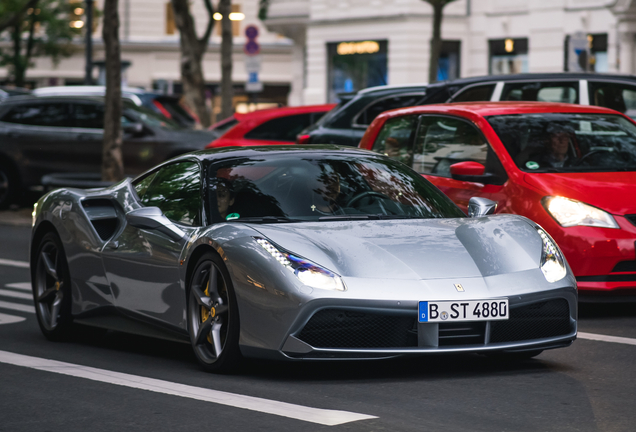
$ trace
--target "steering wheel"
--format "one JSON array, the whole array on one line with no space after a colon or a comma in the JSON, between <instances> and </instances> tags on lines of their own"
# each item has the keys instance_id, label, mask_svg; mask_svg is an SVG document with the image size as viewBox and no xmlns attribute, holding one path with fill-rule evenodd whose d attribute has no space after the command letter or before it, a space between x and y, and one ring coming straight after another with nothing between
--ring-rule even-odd
<instances>
[{"instance_id":1,"label":"steering wheel","mask_svg":"<svg viewBox=\"0 0 636 432\"><path fill-rule=\"evenodd\" d=\"M606 147L608 148L598 148L591 151L587 153L577 160L573 165L573 166L577 166L581 164L582 162L590 156L601 152L613 152L615 148L611 147Z\"/></svg>"},{"instance_id":2,"label":"steering wheel","mask_svg":"<svg viewBox=\"0 0 636 432\"><path fill-rule=\"evenodd\" d=\"M388 200L392 201L391 198L381 193L373 191L365 191L353 197L347 202L346 207L352 207L354 203L366 197L374 196L379 198Z\"/></svg>"}]
</instances>

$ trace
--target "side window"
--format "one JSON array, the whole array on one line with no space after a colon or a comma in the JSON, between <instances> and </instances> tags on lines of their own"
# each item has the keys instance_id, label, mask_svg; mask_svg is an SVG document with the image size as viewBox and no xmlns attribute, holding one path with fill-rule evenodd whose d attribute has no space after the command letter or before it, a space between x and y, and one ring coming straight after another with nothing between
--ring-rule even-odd
<instances>
[{"instance_id":1,"label":"side window","mask_svg":"<svg viewBox=\"0 0 636 432\"><path fill-rule=\"evenodd\" d=\"M402 95L385 98L378 101L369 106L359 114L354 120L354 125L361 126L368 126L380 114L385 111L405 107L418 105L420 103L424 96L423 94L412 94L410 95Z\"/></svg>"},{"instance_id":2,"label":"side window","mask_svg":"<svg viewBox=\"0 0 636 432\"><path fill-rule=\"evenodd\" d=\"M268 121L258 126L249 132L245 134L245 138L250 139L271 140L295 142L297 135L305 128L310 125L311 113L276 118Z\"/></svg>"},{"instance_id":3,"label":"side window","mask_svg":"<svg viewBox=\"0 0 636 432\"><path fill-rule=\"evenodd\" d=\"M188 161L168 165L162 168L154 175L150 185L142 195L141 202L146 206L158 206L167 218L178 223L191 226L197 226L201 224L201 205L202 201L200 192L201 182L199 165L195 162ZM142 188L143 181L135 186Z\"/></svg>"},{"instance_id":4,"label":"side window","mask_svg":"<svg viewBox=\"0 0 636 432\"><path fill-rule=\"evenodd\" d=\"M473 125L465 121L448 117L422 116L417 129L417 135L415 139L413 168L418 172L424 174L431 174L450 177L450 166L455 163L467 161L474 161L486 165L488 146L485 139L479 130Z\"/></svg>"},{"instance_id":5,"label":"side window","mask_svg":"<svg viewBox=\"0 0 636 432\"><path fill-rule=\"evenodd\" d=\"M537 101L546 102L579 103L579 97L578 93L579 85L576 80L571 82L557 82L511 83L507 83L504 87L501 99L503 101Z\"/></svg>"},{"instance_id":6,"label":"side window","mask_svg":"<svg viewBox=\"0 0 636 432\"><path fill-rule=\"evenodd\" d=\"M152 181L156 175L156 172L145 177L140 180L133 183L133 187L134 187L138 197L142 199L145 193L152 182Z\"/></svg>"},{"instance_id":7,"label":"side window","mask_svg":"<svg viewBox=\"0 0 636 432\"><path fill-rule=\"evenodd\" d=\"M636 86L616 83L594 82L589 82L589 96L590 104L604 107L616 110L625 114L633 118L636 117Z\"/></svg>"},{"instance_id":8,"label":"side window","mask_svg":"<svg viewBox=\"0 0 636 432\"><path fill-rule=\"evenodd\" d=\"M489 85L476 86L468 88L452 98L452 102L461 102L484 101L490 101L495 88L495 84L487 84Z\"/></svg>"},{"instance_id":9,"label":"side window","mask_svg":"<svg viewBox=\"0 0 636 432\"><path fill-rule=\"evenodd\" d=\"M103 129L104 125L103 123L104 119L104 106L97 104L73 104L73 116L75 121L74 126L80 128Z\"/></svg>"},{"instance_id":10,"label":"side window","mask_svg":"<svg viewBox=\"0 0 636 432\"><path fill-rule=\"evenodd\" d=\"M72 127L72 121L69 110L70 105L66 103L37 103L31 104L16 105L8 112L3 116L2 121L12 123L22 124L26 125L43 126Z\"/></svg>"},{"instance_id":11,"label":"side window","mask_svg":"<svg viewBox=\"0 0 636 432\"><path fill-rule=\"evenodd\" d=\"M384 125L374 143L372 150L386 155L410 166L412 163L413 152L412 151L412 139L414 132L414 128L417 116L412 115L388 119Z\"/></svg>"}]
</instances>

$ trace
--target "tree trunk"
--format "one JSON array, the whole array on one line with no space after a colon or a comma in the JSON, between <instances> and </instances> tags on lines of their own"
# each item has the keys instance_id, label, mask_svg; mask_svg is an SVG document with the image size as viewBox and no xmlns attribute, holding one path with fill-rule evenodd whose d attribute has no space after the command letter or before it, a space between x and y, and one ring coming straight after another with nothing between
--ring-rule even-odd
<instances>
[{"instance_id":1,"label":"tree trunk","mask_svg":"<svg viewBox=\"0 0 636 432\"><path fill-rule=\"evenodd\" d=\"M221 111L220 120L230 117L234 114L233 99L233 93L232 70L233 66L232 57L233 43L232 36L232 23L229 17L231 10L231 0L220 0L218 8L219 12L222 16L221 25L222 40L221 45Z\"/></svg>"},{"instance_id":2,"label":"tree trunk","mask_svg":"<svg viewBox=\"0 0 636 432\"><path fill-rule=\"evenodd\" d=\"M430 51L429 74L429 83L433 83L437 81L439 64L439 60L442 44L441 33L442 15L445 2L441 1L431 3L433 10L433 31L432 38L430 42Z\"/></svg>"},{"instance_id":3,"label":"tree trunk","mask_svg":"<svg viewBox=\"0 0 636 432\"><path fill-rule=\"evenodd\" d=\"M206 129L211 123L210 113L205 98L205 81L201 62L206 49L214 21L212 17L213 13L211 3L206 0L206 7L210 16L208 27L202 39L197 39L195 24L190 12L188 0L171 0L174 12L175 23L180 32L181 74L184 94L189 105L194 108L201 124Z\"/></svg>"},{"instance_id":4,"label":"tree trunk","mask_svg":"<svg viewBox=\"0 0 636 432\"><path fill-rule=\"evenodd\" d=\"M24 76L25 72L22 63L22 59L21 55L22 45L21 32L22 28L22 19L19 19L14 26L12 30L13 46L13 83L18 87L24 87Z\"/></svg>"},{"instance_id":5,"label":"tree trunk","mask_svg":"<svg viewBox=\"0 0 636 432\"><path fill-rule=\"evenodd\" d=\"M105 47L106 81L104 132L104 139L102 157L102 181L120 181L123 177L122 139L121 122L122 109L121 86L121 56L119 38L118 0L105 0L103 22L103 38Z\"/></svg>"}]
</instances>

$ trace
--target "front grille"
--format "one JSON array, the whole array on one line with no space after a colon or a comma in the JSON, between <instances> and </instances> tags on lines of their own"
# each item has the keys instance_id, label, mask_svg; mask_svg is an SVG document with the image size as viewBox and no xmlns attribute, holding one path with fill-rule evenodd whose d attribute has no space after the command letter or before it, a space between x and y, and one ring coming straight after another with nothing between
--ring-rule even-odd
<instances>
[{"instance_id":1,"label":"front grille","mask_svg":"<svg viewBox=\"0 0 636 432\"><path fill-rule=\"evenodd\" d=\"M510 309L510 318L505 321L492 321L491 328L490 342L495 343L537 339L561 336L569 334L572 330L570 319L569 303L564 299L556 299Z\"/></svg>"},{"instance_id":2,"label":"front grille","mask_svg":"<svg viewBox=\"0 0 636 432\"><path fill-rule=\"evenodd\" d=\"M468 345L479 344L483 344L485 339L485 332L486 322L459 322L457 323L439 323L439 346Z\"/></svg>"},{"instance_id":3,"label":"front grille","mask_svg":"<svg viewBox=\"0 0 636 432\"><path fill-rule=\"evenodd\" d=\"M636 225L636 214L631 214L633 215L625 215L625 218L629 220L632 224Z\"/></svg>"},{"instance_id":4,"label":"front grille","mask_svg":"<svg viewBox=\"0 0 636 432\"><path fill-rule=\"evenodd\" d=\"M297 337L311 346L318 348L396 348L417 347L417 333L413 331L416 325L416 317L370 313L337 309L325 309L315 313Z\"/></svg>"}]
</instances>

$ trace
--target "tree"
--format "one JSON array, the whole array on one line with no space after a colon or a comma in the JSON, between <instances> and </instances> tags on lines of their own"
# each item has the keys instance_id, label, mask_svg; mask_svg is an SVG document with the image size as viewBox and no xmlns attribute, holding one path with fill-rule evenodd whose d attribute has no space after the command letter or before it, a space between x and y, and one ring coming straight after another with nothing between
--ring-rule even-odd
<instances>
[{"instance_id":1,"label":"tree","mask_svg":"<svg viewBox=\"0 0 636 432\"><path fill-rule=\"evenodd\" d=\"M102 181L117 181L123 178L122 140L121 121L122 110L121 87L121 55L119 39L119 31L118 0L105 0L102 35L105 47L106 84L104 125L104 137L102 157Z\"/></svg>"},{"instance_id":2,"label":"tree","mask_svg":"<svg viewBox=\"0 0 636 432\"><path fill-rule=\"evenodd\" d=\"M0 49L0 66L8 66L10 73L10 80L17 86L24 86L26 73L31 64L33 57L42 56L51 56L55 65L63 57L69 56L75 51L72 42L73 38L81 34L81 28L70 27L73 8L78 6L68 2L53 0L1 0L0 5L0 14L1 18L0 31L10 31L12 43L9 49Z\"/></svg>"},{"instance_id":3,"label":"tree","mask_svg":"<svg viewBox=\"0 0 636 432\"><path fill-rule=\"evenodd\" d=\"M219 12L222 16L221 25L222 42L221 43L221 113L220 120L230 117L234 113L233 102L233 93L232 70L233 65L232 58L233 43L232 36L232 23L230 19L231 7L231 0L219 0Z\"/></svg>"},{"instance_id":4,"label":"tree","mask_svg":"<svg viewBox=\"0 0 636 432\"><path fill-rule=\"evenodd\" d=\"M439 62L439 58L442 44L441 33L441 29L444 7L455 0L422 0L428 3L433 7L433 30L430 45L429 81L430 84L437 81Z\"/></svg>"},{"instance_id":5,"label":"tree","mask_svg":"<svg viewBox=\"0 0 636 432\"><path fill-rule=\"evenodd\" d=\"M203 0L208 14L208 23L204 35L199 39L197 35L194 21L190 13L189 0L172 0L175 19L175 23L180 33L181 69L181 75L185 97L188 102L194 109L203 127L208 127L210 123L210 114L205 101L205 83L202 66L202 59L208 44L214 24L214 10L211 0Z\"/></svg>"}]
</instances>

